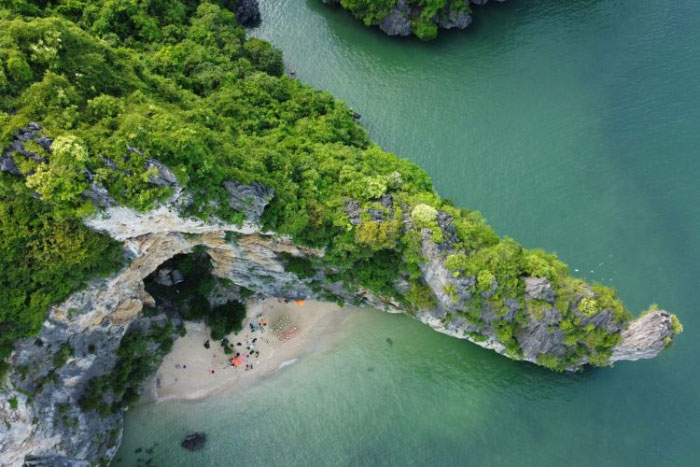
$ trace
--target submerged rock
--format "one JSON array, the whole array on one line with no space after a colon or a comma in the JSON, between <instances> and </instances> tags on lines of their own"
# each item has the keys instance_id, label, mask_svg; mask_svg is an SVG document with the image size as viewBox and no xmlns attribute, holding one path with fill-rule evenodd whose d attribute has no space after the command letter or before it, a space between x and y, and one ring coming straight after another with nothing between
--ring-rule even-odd
<instances>
[{"instance_id":1,"label":"submerged rock","mask_svg":"<svg viewBox=\"0 0 700 467\"><path fill-rule=\"evenodd\" d=\"M196 432L186 436L182 442L181 441L181 446L186 449L192 451L198 451L204 448L207 440L206 433Z\"/></svg>"}]
</instances>

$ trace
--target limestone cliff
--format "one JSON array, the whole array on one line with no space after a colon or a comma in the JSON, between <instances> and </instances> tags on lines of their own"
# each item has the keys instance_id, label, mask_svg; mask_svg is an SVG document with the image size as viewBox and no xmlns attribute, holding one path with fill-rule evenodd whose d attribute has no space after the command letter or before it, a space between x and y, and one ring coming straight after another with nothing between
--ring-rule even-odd
<instances>
[{"instance_id":1,"label":"limestone cliff","mask_svg":"<svg viewBox=\"0 0 700 467\"><path fill-rule=\"evenodd\" d=\"M384 33L390 36L408 36L414 33L423 39L422 33L416 31L418 23L422 23L426 7L409 0L397 0L391 10L376 24ZM473 22L470 5L485 5L489 0L465 0L461 2L452 2L452 8L449 4L428 18L428 24L433 24L440 29L465 29ZM342 5L341 0L322 0L323 3L331 5ZM506 0L493 0L499 2L503 2Z\"/></svg>"},{"instance_id":2,"label":"limestone cliff","mask_svg":"<svg viewBox=\"0 0 700 467\"><path fill-rule=\"evenodd\" d=\"M347 291L341 283L327 283L325 266L319 266L315 276L303 278L285 270L284 257L322 258L324 251L297 247L289 238L261 231L256 219L269 200L270 192L263 187L232 183L228 186L233 204L247 198L249 221L241 226L183 218L177 212L177 205L184 197L180 193L168 203L145 214L113 205L87 221L88 225L121 241L130 259L128 266L111 278L96 281L61 304L53 307L38 337L18 342L11 358L13 367L6 390L0 395L0 411L6 423L0 426L0 446L2 465L86 465L111 459L120 445L123 411L104 416L81 410L79 402L92 378L112 372L117 362L117 350L125 334L135 329L151 327L166 319L163 315L145 317L141 309L154 303L145 289L143 280L174 255L204 250L211 258L214 275L265 296L297 298L337 298L391 312L401 312L400 305L389 298L376 296L366 290ZM562 353L566 345L561 332L551 332L552 325L561 321L561 314L554 306L555 294L545 278L526 278L525 304L534 299L549 304L541 316L533 317L516 332L523 354L513 356L489 326L477 327L458 313L460 305L473 299L475 278L454 276L444 264L450 245L433 243L429 230L424 228L422 278L437 298L436 306L416 312L414 317L439 332L470 341L510 357L535 362L540 355ZM601 313L593 317L582 316L584 323L621 333L621 341L614 349L611 361L652 358L665 348L674 336L673 321L668 312L657 310L648 313L624 329L617 329L609 314ZM513 301L506 320L512 320L521 302ZM55 358L67 345L71 350L61 362ZM449 219L443 218L440 222L449 233ZM505 319L494 314L489 319Z\"/></svg>"}]
</instances>

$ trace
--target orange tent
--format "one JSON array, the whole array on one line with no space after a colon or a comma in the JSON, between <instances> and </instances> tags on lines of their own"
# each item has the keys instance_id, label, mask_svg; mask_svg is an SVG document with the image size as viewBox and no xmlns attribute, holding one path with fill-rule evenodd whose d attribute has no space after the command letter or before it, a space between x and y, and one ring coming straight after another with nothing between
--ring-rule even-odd
<instances>
[{"instance_id":1,"label":"orange tent","mask_svg":"<svg viewBox=\"0 0 700 467\"><path fill-rule=\"evenodd\" d=\"M295 303L297 306L300 306L304 305L305 301L303 300L296 300Z\"/></svg>"},{"instance_id":2,"label":"orange tent","mask_svg":"<svg viewBox=\"0 0 700 467\"><path fill-rule=\"evenodd\" d=\"M244 362L243 357L242 357L231 358L231 362L234 367L239 367Z\"/></svg>"}]
</instances>

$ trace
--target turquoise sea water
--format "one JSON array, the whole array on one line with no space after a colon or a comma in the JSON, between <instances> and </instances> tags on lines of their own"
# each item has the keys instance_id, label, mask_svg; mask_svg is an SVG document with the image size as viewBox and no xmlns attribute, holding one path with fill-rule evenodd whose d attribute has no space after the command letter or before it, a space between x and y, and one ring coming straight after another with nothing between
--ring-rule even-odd
<instances>
[{"instance_id":1,"label":"turquoise sea water","mask_svg":"<svg viewBox=\"0 0 700 467\"><path fill-rule=\"evenodd\" d=\"M517 0L480 9L471 31L445 33L435 43L392 39L357 23L342 11L325 7L317 0L262 0L263 24L253 32L283 49L287 62L304 81L342 98L358 111L374 139L386 149L418 162L430 173L440 193L462 206L480 210L499 233L510 235L526 245L556 251L576 275L613 285L634 314L656 301L680 317L686 330L671 350L655 359L572 375L560 375L510 361L475 346L439 335L407 318L367 311L350 319L345 337L329 350L312 355L251 389L196 403L167 403L135 409L128 414L120 465L136 465L139 458L161 465L697 465L700 452L700 338L700 45L700 5L694 0L679 0L668 5L648 0ZM181 437L194 430L207 431L211 439L205 451L193 455L178 448ZM134 455L135 448L154 446L153 455Z\"/></svg>"}]
</instances>

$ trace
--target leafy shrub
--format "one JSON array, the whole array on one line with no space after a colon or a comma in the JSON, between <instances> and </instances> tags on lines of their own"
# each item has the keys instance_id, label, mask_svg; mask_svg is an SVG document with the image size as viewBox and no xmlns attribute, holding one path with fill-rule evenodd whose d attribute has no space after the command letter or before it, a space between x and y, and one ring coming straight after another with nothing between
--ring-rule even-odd
<instances>
[{"instance_id":1,"label":"leafy shrub","mask_svg":"<svg viewBox=\"0 0 700 467\"><path fill-rule=\"evenodd\" d=\"M207 325L211 327L211 338L215 340L223 339L227 335L232 332L239 333L242 329L242 324L246 314L246 306L242 303L237 301L233 301L226 304L214 308L206 318Z\"/></svg>"},{"instance_id":2,"label":"leafy shrub","mask_svg":"<svg viewBox=\"0 0 700 467\"><path fill-rule=\"evenodd\" d=\"M413 219L419 227L426 227L436 220L438 214L437 209L429 205L425 204L417 204L413 209L411 213Z\"/></svg>"},{"instance_id":3,"label":"leafy shrub","mask_svg":"<svg viewBox=\"0 0 700 467\"><path fill-rule=\"evenodd\" d=\"M54 355L53 360L54 365L56 369L63 367L67 362L70 357L74 355L74 350L70 344L66 343L61 346L59 351Z\"/></svg>"},{"instance_id":4,"label":"leafy shrub","mask_svg":"<svg viewBox=\"0 0 700 467\"><path fill-rule=\"evenodd\" d=\"M300 279L305 279L313 277L316 273L313 263L307 258L296 256L285 252L281 252L280 256L284 264L286 271L296 274ZM250 291L246 292L241 291L241 297L245 299L249 297L251 293Z\"/></svg>"}]
</instances>

